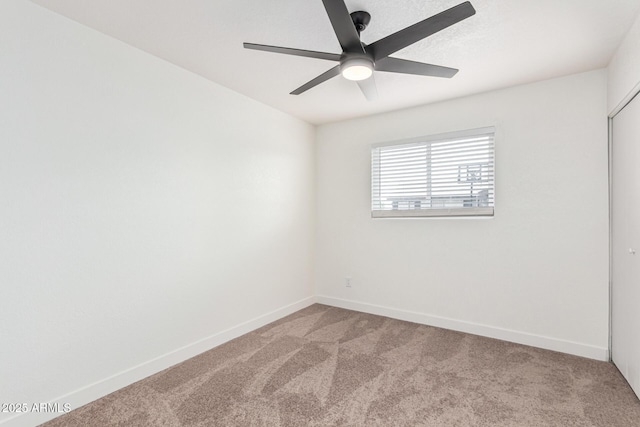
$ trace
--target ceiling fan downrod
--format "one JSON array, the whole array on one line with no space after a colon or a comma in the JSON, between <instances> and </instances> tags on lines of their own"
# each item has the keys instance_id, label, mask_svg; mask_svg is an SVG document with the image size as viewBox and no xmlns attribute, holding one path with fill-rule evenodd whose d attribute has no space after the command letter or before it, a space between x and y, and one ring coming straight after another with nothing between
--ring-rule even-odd
<instances>
[{"instance_id":1,"label":"ceiling fan downrod","mask_svg":"<svg viewBox=\"0 0 640 427\"><path fill-rule=\"evenodd\" d=\"M351 12L350 16L359 36L363 30L364 31L370 22L372 16L368 12L362 11Z\"/></svg>"}]
</instances>

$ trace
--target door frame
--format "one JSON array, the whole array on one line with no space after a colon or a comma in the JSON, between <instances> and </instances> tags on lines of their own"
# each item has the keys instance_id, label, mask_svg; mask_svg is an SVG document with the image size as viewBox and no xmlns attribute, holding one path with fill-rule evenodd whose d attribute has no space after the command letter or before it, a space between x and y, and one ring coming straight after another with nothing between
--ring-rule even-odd
<instances>
[{"instance_id":1,"label":"door frame","mask_svg":"<svg viewBox=\"0 0 640 427\"><path fill-rule=\"evenodd\" d=\"M612 205L612 167L613 155L612 151L613 137L613 120L617 114L621 112L626 106L638 96L640 96L640 81L619 104L609 113L607 121L608 127L608 147L607 151L608 155L608 208L609 256L608 276L609 283L608 326L608 360L613 363L612 338L612 332L613 298L612 294L613 290L613 245L612 222L613 218L612 213L613 206Z\"/></svg>"},{"instance_id":2,"label":"door frame","mask_svg":"<svg viewBox=\"0 0 640 427\"><path fill-rule=\"evenodd\" d=\"M608 358L609 362L613 363L612 338L612 333L613 293L613 267L613 227L612 220L613 216L612 183L612 162L613 124L613 119L622 108L621 108L613 114L608 116L608 145L607 150L608 160L607 158L608 166L608 243L609 247L608 254L608 299Z\"/></svg>"}]
</instances>

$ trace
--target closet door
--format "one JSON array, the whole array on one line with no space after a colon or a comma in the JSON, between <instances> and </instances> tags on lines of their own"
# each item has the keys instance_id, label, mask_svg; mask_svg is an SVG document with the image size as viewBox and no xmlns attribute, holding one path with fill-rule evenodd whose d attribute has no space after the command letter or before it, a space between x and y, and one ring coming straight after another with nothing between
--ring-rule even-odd
<instances>
[{"instance_id":1,"label":"closet door","mask_svg":"<svg viewBox=\"0 0 640 427\"><path fill-rule=\"evenodd\" d=\"M612 245L611 249L612 273L612 299L611 304L612 328L611 333L612 359L638 396L640 396L640 96L636 96L626 107L614 117L612 124L611 159L611 217Z\"/></svg>"}]
</instances>

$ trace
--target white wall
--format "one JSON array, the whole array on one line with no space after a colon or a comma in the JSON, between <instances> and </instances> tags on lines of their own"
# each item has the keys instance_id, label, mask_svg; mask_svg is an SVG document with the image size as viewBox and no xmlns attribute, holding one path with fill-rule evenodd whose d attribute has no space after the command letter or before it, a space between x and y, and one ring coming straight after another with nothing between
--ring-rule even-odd
<instances>
[{"instance_id":1,"label":"white wall","mask_svg":"<svg viewBox=\"0 0 640 427\"><path fill-rule=\"evenodd\" d=\"M607 359L608 289L607 135L605 70L600 70L396 112L321 126L318 130L317 151L317 241L316 286L320 301L373 312L601 359ZM370 219L370 143L497 125L496 154L496 203L494 219ZM345 288L345 276L352 277L352 288Z\"/></svg>"},{"instance_id":2,"label":"white wall","mask_svg":"<svg viewBox=\"0 0 640 427\"><path fill-rule=\"evenodd\" d=\"M640 15L639 15L615 54L610 63L608 69L608 114L617 113L640 89Z\"/></svg>"},{"instance_id":3,"label":"white wall","mask_svg":"<svg viewBox=\"0 0 640 427\"><path fill-rule=\"evenodd\" d=\"M0 402L45 402L72 393L61 400L84 404L83 399L105 393L207 347L311 302L314 234L314 127L22 0L0 1L0 243ZM104 383L94 384L133 367L132 371ZM30 424L43 418L23 417L21 423ZM137 366L164 355L159 362ZM205 339L194 347L181 348ZM12 415L2 413L0 421Z\"/></svg>"}]
</instances>

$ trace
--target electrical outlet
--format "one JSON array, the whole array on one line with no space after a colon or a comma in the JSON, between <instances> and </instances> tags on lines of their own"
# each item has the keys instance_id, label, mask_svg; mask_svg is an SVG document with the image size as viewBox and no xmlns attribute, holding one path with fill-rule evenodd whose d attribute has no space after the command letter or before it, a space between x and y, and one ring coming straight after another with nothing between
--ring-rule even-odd
<instances>
[{"instance_id":1,"label":"electrical outlet","mask_svg":"<svg viewBox=\"0 0 640 427\"><path fill-rule=\"evenodd\" d=\"M351 287L351 281L352 281L351 277L345 277L345 286L349 288Z\"/></svg>"}]
</instances>

